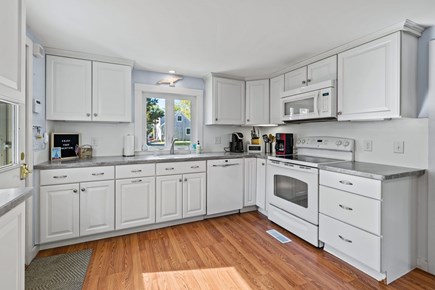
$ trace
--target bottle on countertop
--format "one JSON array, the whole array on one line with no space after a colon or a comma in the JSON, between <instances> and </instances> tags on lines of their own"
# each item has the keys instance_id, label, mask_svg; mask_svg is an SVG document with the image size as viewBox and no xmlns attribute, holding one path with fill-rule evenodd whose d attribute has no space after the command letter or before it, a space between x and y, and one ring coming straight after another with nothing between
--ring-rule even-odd
<instances>
[{"instance_id":1,"label":"bottle on countertop","mask_svg":"<svg viewBox=\"0 0 435 290\"><path fill-rule=\"evenodd\" d=\"M201 152L201 146L199 141L198 139L196 146L196 154L200 154Z\"/></svg>"}]
</instances>

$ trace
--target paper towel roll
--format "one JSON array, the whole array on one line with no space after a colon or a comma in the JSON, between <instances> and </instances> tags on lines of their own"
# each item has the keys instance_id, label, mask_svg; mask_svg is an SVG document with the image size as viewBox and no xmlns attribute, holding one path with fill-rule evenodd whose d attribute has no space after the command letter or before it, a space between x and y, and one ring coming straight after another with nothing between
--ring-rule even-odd
<instances>
[{"instance_id":1,"label":"paper towel roll","mask_svg":"<svg viewBox=\"0 0 435 290\"><path fill-rule=\"evenodd\" d=\"M127 157L134 156L135 152L134 151L134 135L128 135L124 136L124 141L123 146L124 144L123 152L123 156Z\"/></svg>"}]
</instances>

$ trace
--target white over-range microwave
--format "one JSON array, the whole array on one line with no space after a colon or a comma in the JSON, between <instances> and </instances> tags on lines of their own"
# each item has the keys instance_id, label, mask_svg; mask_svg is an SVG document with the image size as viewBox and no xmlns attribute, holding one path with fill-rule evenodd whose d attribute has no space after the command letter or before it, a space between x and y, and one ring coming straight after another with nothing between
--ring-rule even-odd
<instances>
[{"instance_id":1,"label":"white over-range microwave","mask_svg":"<svg viewBox=\"0 0 435 290\"><path fill-rule=\"evenodd\" d=\"M283 92L281 95L282 104L281 109L281 114L283 122L315 119L321 119L336 118L337 110L337 102L335 86L335 80L330 80L299 88Z\"/></svg>"}]
</instances>

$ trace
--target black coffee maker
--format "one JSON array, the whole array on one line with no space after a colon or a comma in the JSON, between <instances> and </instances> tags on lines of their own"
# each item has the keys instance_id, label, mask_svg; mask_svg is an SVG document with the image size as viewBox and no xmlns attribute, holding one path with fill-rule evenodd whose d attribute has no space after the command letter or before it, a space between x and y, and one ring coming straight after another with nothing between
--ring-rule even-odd
<instances>
[{"instance_id":1,"label":"black coffee maker","mask_svg":"<svg viewBox=\"0 0 435 290\"><path fill-rule=\"evenodd\" d=\"M244 152L243 135L243 134L239 132L235 132L232 134L232 138L230 144L230 152L235 152L240 153Z\"/></svg>"}]
</instances>

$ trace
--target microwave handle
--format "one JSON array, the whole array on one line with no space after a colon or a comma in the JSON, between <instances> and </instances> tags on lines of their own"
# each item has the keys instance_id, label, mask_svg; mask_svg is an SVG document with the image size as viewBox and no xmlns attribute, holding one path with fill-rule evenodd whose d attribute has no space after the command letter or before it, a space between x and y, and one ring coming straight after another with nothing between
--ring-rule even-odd
<instances>
[{"instance_id":1,"label":"microwave handle","mask_svg":"<svg viewBox=\"0 0 435 290\"><path fill-rule=\"evenodd\" d=\"M320 91L318 91L316 96L314 98L314 107L316 111L315 114L316 112L316 116L319 116L319 107L320 99L319 101L320 97Z\"/></svg>"}]
</instances>

